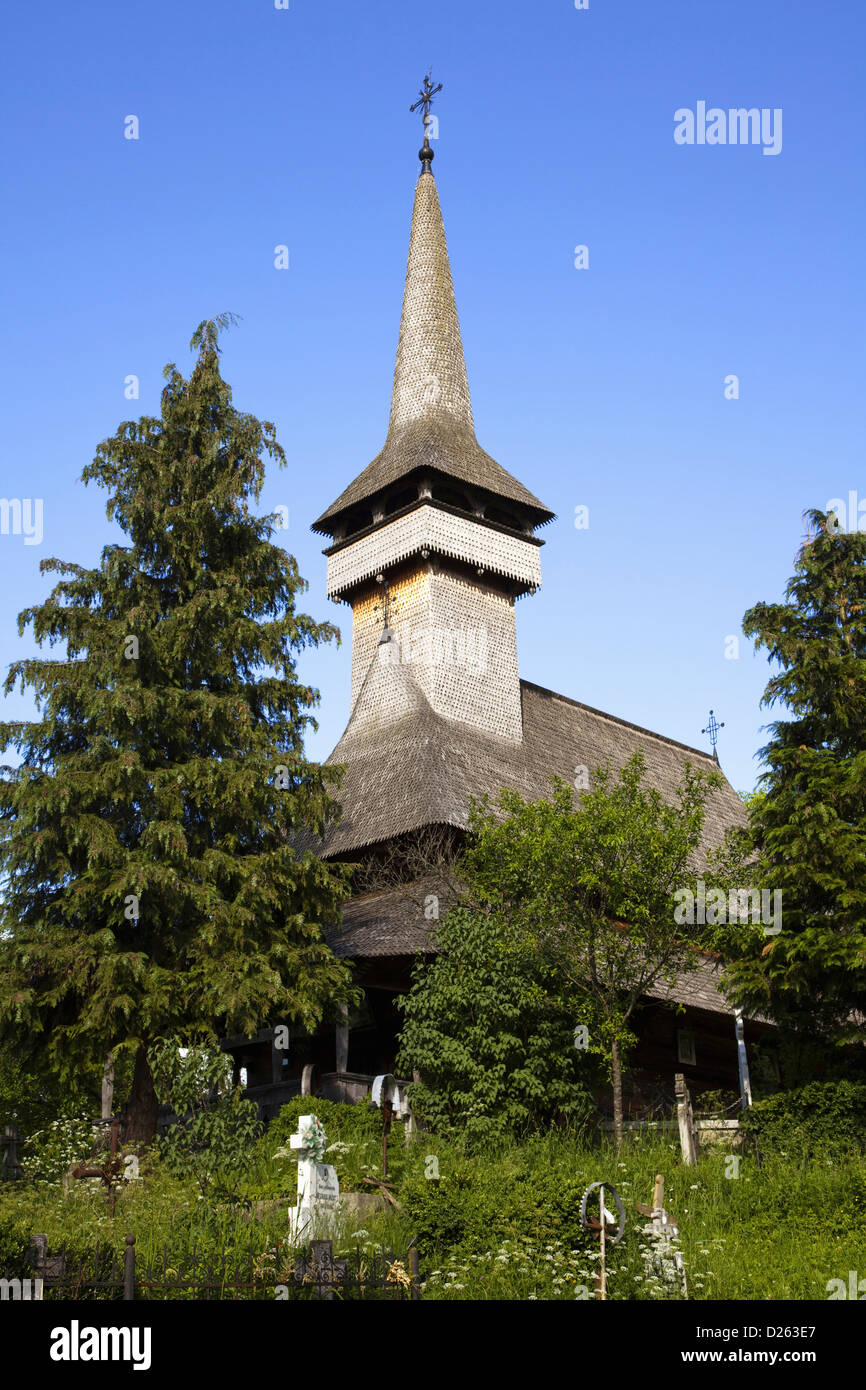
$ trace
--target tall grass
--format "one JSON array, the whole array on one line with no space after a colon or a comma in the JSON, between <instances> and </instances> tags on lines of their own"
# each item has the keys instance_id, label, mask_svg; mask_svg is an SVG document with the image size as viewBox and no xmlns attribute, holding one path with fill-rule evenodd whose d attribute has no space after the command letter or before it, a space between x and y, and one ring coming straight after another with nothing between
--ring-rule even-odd
<instances>
[{"instance_id":1,"label":"tall grass","mask_svg":"<svg viewBox=\"0 0 866 1390\"><path fill-rule=\"evenodd\" d=\"M661 1277L636 1204L651 1204L656 1173L665 1177L665 1207L677 1222L690 1299L826 1299L828 1282L853 1270L866 1277L866 1159L828 1152L808 1162L780 1153L758 1163L753 1155L706 1151L695 1168L683 1167L678 1145L650 1137L629 1142L618 1152L610 1142L554 1133L469 1156L457 1145L423 1134L406 1150L397 1132L390 1167L399 1211L391 1207L364 1216L345 1214L335 1235L335 1253L386 1251L404 1261L410 1241L417 1238L425 1298L455 1300L594 1299L600 1242L579 1227L580 1195L592 1181L615 1186L627 1210L623 1242L609 1249L607 1297L619 1300L683 1297L682 1285ZM177 1271L223 1267L226 1279L247 1278L251 1263L275 1251L284 1256L296 1169L273 1156L263 1140L257 1177L247 1182L244 1203L201 1200L195 1181L172 1178L159 1163L142 1163L142 1178L125 1186L110 1217L104 1189L90 1182L17 1184L0 1187L0 1258L5 1228L46 1231L52 1250L64 1245L80 1253L99 1244L122 1250L127 1231L136 1235L137 1261ZM333 1153L343 1189L361 1189L360 1175L376 1171L376 1140L361 1139L355 1147ZM272 1199L256 1211L251 1207L258 1197Z\"/></svg>"}]
</instances>

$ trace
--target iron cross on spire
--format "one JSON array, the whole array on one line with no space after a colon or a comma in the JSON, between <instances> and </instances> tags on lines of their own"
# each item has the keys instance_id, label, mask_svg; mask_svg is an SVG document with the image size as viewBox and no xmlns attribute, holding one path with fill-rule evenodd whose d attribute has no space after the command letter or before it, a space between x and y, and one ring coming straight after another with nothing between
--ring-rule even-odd
<instances>
[{"instance_id":1,"label":"iron cross on spire","mask_svg":"<svg viewBox=\"0 0 866 1390\"><path fill-rule=\"evenodd\" d=\"M430 128L431 122L436 122L437 118L430 116L430 107L435 96L442 88L442 83L433 85L431 79L432 68L425 77L424 82L419 94L419 99L410 108L411 113L423 107L424 143L419 155L422 165L422 173L432 173L431 164L433 157L433 150L429 142ZM435 139L438 134L438 123L433 132Z\"/></svg>"},{"instance_id":2,"label":"iron cross on spire","mask_svg":"<svg viewBox=\"0 0 866 1390\"><path fill-rule=\"evenodd\" d=\"M423 81L423 85L419 92L419 99L410 108L410 112L414 113L418 108L423 106L423 121L426 137L426 129L430 119L429 112L433 99L443 88L443 83L439 83L434 86L431 81L432 73L432 67L425 76Z\"/></svg>"},{"instance_id":3,"label":"iron cross on spire","mask_svg":"<svg viewBox=\"0 0 866 1390\"><path fill-rule=\"evenodd\" d=\"M724 727L724 722L718 723L716 720L712 709L710 709L708 725L702 730L702 734L708 734L710 738L713 750L713 757L718 761L716 749L718 733L719 729Z\"/></svg>"}]
</instances>

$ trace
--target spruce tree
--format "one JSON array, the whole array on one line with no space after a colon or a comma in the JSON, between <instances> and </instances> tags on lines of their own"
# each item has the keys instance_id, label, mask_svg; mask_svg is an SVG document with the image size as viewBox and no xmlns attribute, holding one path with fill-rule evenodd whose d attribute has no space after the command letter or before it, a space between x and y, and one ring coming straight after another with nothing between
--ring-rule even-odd
<instances>
[{"instance_id":1,"label":"spruce tree","mask_svg":"<svg viewBox=\"0 0 866 1390\"><path fill-rule=\"evenodd\" d=\"M295 611L297 597L306 587L294 559L272 540L275 520L250 511L264 484L264 457L286 464L273 425L238 411L220 371L218 334L233 315L201 323L190 344L199 353L188 381L169 363L160 416L125 422L98 449L82 478L109 489L107 511L131 542L105 546L98 569L48 558L40 569L60 576L49 598L19 615L19 633L31 624L37 643L63 648L58 657L16 661L4 684L33 690L39 719L0 725L0 746L17 748L20 761L0 778L0 869L4 878L0 940L0 1039L24 1055L40 1049L62 1076L124 1048L136 1055L126 1139L146 1143L155 1131L157 1109L147 1052L166 1033L205 1041L279 1022L313 1027L332 1007L352 996L348 972L324 943L322 925L334 921L348 888L344 875L297 848L299 836L319 831L335 810L330 772L304 758L303 737L319 695L299 680L294 659L301 649L340 637L334 628Z\"/></svg>"},{"instance_id":2,"label":"spruce tree","mask_svg":"<svg viewBox=\"0 0 866 1390\"><path fill-rule=\"evenodd\" d=\"M814 509L806 514L811 530L799 552L783 603L758 603L745 614L743 629L779 668L767 684L762 703L782 706L787 715L768 726L772 737L760 754L766 765L758 794L750 802L749 840L762 886L782 891L782 930L768 942L743 954L726 975L735 999L746 1008L761 1011L800 1034L832 1046L862 1039L866 997L866 534L841 530L835 517Z\"/></svg>"}]
</instances>

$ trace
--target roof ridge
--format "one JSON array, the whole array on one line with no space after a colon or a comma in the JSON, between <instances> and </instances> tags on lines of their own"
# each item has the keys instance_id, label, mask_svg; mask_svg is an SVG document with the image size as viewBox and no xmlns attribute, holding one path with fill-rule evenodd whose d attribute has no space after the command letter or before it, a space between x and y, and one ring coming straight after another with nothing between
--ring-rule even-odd
<instances>
[{"instance_id":1,"label":"roof ridge","mask_svg":"<svg viewBox=\"0 0 866 1390\"><path fill-rule=\"evenodd\" d=\"M622 727L633 730L659 742L694 753L712 763L720 772L722 771L711 755L702 750L634 723L625 719L579 701L531 681L521 678L520 685L529 688L600 717Z\"/></svg>"}]
</instances>

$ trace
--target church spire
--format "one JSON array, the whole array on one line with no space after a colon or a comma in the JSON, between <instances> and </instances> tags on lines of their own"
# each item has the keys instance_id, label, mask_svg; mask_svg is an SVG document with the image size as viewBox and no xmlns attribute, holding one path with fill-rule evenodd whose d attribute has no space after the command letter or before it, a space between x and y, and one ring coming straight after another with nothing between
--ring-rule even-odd
<instances>
[{"instance_id":1,"label":"church spire","mask_svg":"<svg viewBox=\"0 0 866 1390\"><path fill-rule=\"evenodd\" d=\"M468 432L475 438L466 368L442 215L436 185L429 162L433 152L426 143L421 152L422 171L416 184L404 294L388 432L392 436L422 422Z\"/></svg>"},{"instance_id":2,"label":"church spire","mask_svg":"<svg viewBox=\"0 0 866 1390\"><path fill-rule=\"evenodd\" d=\"M415 191L407 266L388 429L384 448L313 525L313 529L342 540L389 514L395 505L406 505L407 490L430 497L431 478L446 482L452 499L455 482L469 501L457 505L479 517L487 505L507 515L506 525L528 534L554 516L535 496L482 449L476 438L465 362L441 209L432 164L430 103L443 84L433 85L428 74L412 111L422 107L425 135L419 155L422 166Z\"/></svg>"}]
</instances>

